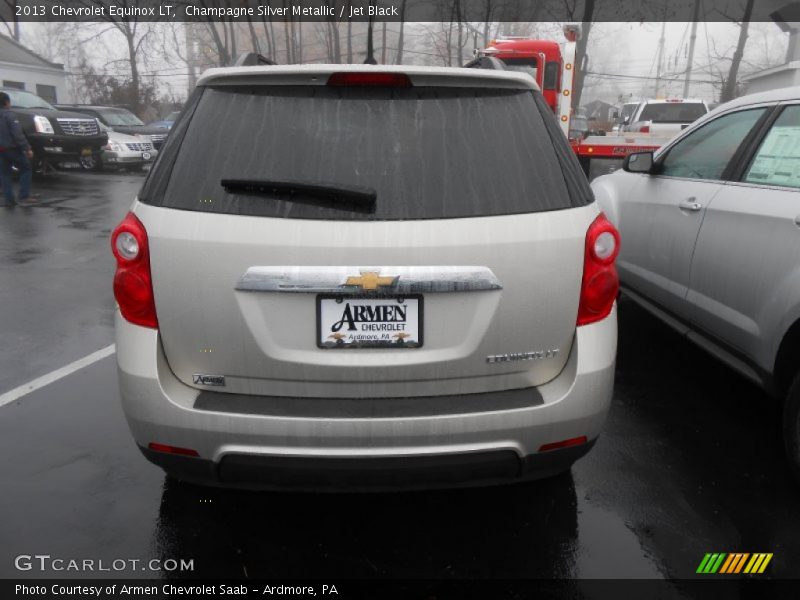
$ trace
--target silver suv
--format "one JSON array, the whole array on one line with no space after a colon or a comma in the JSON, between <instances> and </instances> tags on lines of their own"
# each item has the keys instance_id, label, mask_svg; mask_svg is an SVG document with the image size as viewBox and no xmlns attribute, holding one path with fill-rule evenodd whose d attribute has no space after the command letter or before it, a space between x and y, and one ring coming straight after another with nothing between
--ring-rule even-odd
<instances>
[{"instance_id":1,"label":"silver suv","mask_svg":"<svg viewBox=\"0 0 800 600\"><path fill-rule=\"evenodd\" d=\"M779 398L786 398L784 413L785 442L790 459L800 475L800 87L741 97L716 109L657 152L633 154L626 161L622 170L595 180L592 185L599 204L618 227L625 241L618 263L623 289L635 300L704 349Z\"/></svg>"},{"instance_id":2,"label":"silver suv","mask_svg":"<svg viewBox=\"0 0 800 600\"><path fill-rule=\"evenodd\" d=\"M146 457L180 480L246 488L369 489L499 483L544 477L567 469L596 441L610 404L615 364L618 233L595 206L590 188L533 79L523 74L477 69L308 65L213 69L203 75L127 217L111 235L117 270L115 278L117 353L123 406L133 435Z\"/></svg>"}]
</instances>

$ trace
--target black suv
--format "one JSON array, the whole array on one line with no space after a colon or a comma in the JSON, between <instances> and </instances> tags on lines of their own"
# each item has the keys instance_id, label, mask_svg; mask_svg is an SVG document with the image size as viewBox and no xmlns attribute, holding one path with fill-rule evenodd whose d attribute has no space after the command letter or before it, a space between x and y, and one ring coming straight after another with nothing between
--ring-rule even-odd
<instances>
[{"instance_id":1,"label":"black suv","mask_svg":"<svg viewBox=\"0 0 800 600\"><path fill-rule=\"evenodd\" d=\"M57 106L62 109L85 114L95 118L108 127L120 133L131 135L142 135L150 137L155 148L159 149L166 139L168 132L164 128L146 125L135 115L127 109L119 107L73 104L69 105L63 104Z\"/></svg>"},{"instance_id":2,"label":"black suv","mask_svg":"<svg viewBox=\"0 0 800 600\"><path fill-rule=\"evenodd\" d=\"M10 98L12 111L19 121L24 133L34 152L34 167L38 169L47 163L52 164L77 161L80 157L98 157L109 136L102 132L96 119L90 118L83 114L58 110L38 96L29 92L13 89L2 89Z\"/></svg>"}]
</instances>

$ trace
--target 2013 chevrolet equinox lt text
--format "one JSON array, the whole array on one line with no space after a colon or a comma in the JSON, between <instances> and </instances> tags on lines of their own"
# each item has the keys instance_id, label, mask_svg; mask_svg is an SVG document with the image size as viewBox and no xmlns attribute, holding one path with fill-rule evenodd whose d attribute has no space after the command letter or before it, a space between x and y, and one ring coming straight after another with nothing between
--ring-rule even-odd
<instances>
[{"instance_id":1,"label":"2013 chevrolet equinox lt text","mask_svg":"<svg viewBox=\"0 0 800 600\"><path fill-rule=\"evenodd\" d=\"M618 234L594 204L590 188L533 79L524 74L480 69L306 65L212 69L203 75L127 217L114 231L117 358L123 407L135 440L147 458L181 481L233 487L366 490L488 484L536 479L567 470L596 441L609 408L615 367Z\"/></svg>"}]
</instances>

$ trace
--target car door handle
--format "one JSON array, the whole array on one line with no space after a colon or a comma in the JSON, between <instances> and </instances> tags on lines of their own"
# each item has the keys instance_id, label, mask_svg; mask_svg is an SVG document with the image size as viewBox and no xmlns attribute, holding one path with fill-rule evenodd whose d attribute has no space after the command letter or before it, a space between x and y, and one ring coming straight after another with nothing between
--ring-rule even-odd
<instances>
[{"instance_id":1,"label":"car door handle","mask_svg":"<svg viewBox=\"0 0 800 600\"><path fill-rule=\"evenodd\" d=\"M682 210L692 211L693 212L699 211L704 207L698 202L697 202L695 198L690 198L680 202L678 207Z\"/></svg>"}]
</instances>

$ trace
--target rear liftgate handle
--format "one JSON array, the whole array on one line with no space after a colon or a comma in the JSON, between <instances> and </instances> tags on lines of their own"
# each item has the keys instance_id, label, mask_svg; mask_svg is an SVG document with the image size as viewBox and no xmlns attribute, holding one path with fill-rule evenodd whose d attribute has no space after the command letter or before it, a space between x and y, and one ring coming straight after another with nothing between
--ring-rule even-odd
<instances>
[{"instance_id":1,"label":"rear liftgate handle","mask_svg":"<svg viewBox=\"0 0 800 600\"><path fill-rule=\"evenodd\" d=\"M691 197L679 203L679 208L684 211L688 211L695 212L699 211L704 207L698 202L697 202L695 197Z\"/></svg>"}]
</instances>

